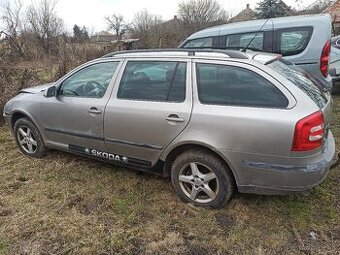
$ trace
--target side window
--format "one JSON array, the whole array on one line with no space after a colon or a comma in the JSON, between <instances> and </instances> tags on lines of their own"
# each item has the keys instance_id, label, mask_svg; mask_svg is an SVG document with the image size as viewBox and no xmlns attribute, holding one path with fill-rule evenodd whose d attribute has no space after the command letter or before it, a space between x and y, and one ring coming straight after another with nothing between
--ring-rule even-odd
<instances>
[{"instance_id":1,"label":"side window","mask_svg":"<svg viewBox=\"0 0 340 255\"><path fill-rule=\"evenodd\" d=\"M257 32L255 33L247 33L241 34L227 35L226 38L226 48L243 48L247 46L252 49L254 49L263 50L264 34L263 32ZM251 44L248 46L249 42Z\"/></svg>"},{"instance_id":2,"label":"side window","mask_svg":"<svg viewBox=\"0 0 340 255\"><path fill-rule=\"evenodd\" d=\"M117 97L121 99L144 100L152 101L171 102L182 102L185 100L186 82L186 63L177 62L149 61L131 61L127 63L120 85L118 92Z\"/></svg>"},{"instance_id":3,"label":"side window","mask_svg":"<svg viewBox=\"0 0 340 255\"><path fill-rule=\"evenodd\" d=\"M287 107L288 101L281 91L267 80L258 74L244 68L232 66L209 64L202 64L204 63L196 65L198 93L199 99L202 104L233 105L242 106L265 107L282 108Z\"/></svg>"},{"instance_id":4,"label":"side window","mask_svg":"<svg viewBox=\"0 0 340 255\"><path fill-rule=\"evenodd\" d=\"M208 37L204 38L196 39L189 41L186 45L185 43L184 48L212 48L213 44L213 38L211 37Z\"/></svg>"},{"instance_id":5,"label":"side window","mask_svg":"<svg viewBox=\"0 0 340 255\"><path fill-rule=\"evenodd\" d=\"M277 43L279 44L278 51L278 53L280 53L284 56L295 55L301 53L307 46L310 40L313 30L312 28L294 28L290 29L284 29L278 30L278 39Z\"/></svg>"},{"instance_id":6,"label":"side window","mask_svg":"<svg viewBox=\"0 0 340 255\"><path fill-rule=\"evenodd\" d=\"M103 63L100 63L89 66L82 69L63 81L60 89L59 94L64 96L98 98L103 97L111 80L114 73L118 66L119 62L107 62Z\"/></svg>"}]
</instances>

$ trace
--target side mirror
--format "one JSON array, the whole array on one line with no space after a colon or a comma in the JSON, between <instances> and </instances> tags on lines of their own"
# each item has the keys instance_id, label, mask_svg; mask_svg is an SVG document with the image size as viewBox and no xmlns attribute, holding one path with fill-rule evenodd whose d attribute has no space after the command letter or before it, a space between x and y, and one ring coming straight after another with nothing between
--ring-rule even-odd
<instances>
[{"instance_id":1,"label":"side mirror","mask_svg":"<svg viewBox=\"0 0 340 255\"><path fill-rule=\"evenodd\" d=\"M48 98L53 97L57 96L56 95L56 87L54 86L52 86L48 88L44 91L44 96Z\"/></svg>"}]
</instances>

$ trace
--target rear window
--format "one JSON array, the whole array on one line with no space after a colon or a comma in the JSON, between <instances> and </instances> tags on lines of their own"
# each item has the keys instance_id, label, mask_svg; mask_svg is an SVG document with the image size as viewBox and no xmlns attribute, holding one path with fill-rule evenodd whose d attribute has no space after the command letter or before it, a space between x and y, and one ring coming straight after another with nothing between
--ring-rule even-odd
<instances>
[{"instance_id":1,"label":"rear window","mask_svg":"<svg viewBox=\"0 0 340 255\"><path fill-rule=\"evenodd\" d=\"M303 70L295 70L296 67L293 65L289 66L285 64L282 60L278 60L266 65L282 75L303 91L307 95L321 108L323 108L327 102L327 100L322 90L319 88L316 80Z\"/></svg>"}]
</instances>

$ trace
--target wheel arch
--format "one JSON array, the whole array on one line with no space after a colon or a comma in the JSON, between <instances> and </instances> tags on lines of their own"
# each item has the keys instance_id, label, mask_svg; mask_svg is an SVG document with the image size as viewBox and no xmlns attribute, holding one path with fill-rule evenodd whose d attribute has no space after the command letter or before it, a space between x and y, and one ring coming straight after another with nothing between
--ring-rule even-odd
<instances>
[{"instance_id":1,"label":"wheel arch","mask_svg":"<svg viewBox=\"0 0 340 255\"><path fill-rule=\"evenodd\" d=\"M20 110L17 110L11 113L11 118L10 122L12 131L14 132L14 126L17 120L19 120L21 118L26 118L30 120L36 127L40 133L44 141L44 134L41 129L37 122L34 119L31 115L24 111Z\"/></svg>"},{"instance_id":2,"label":"wheel arch","mask_svg":"<svg viewBox=\"0 0 340 255\"><path fill-rule=\"evenodd\" d=\"M11 126L13 130L14 128L14 126L17 121L22 118L29 118L31 121L31 118L26 114L20 111L15 111L17 112L12 113L11 120Z\"/></svg>"},{"instance_id":3,"label":"wheel arch","mask_svg":"<svg viewBox=\"0 0 340 255\"><path fill-rule=\"evenodd\" d=\"M222 154L210 147L210 146L197 143L189 142L191 143L183 143L172 148L164 155L163 153L163 158L164 162L163 171L164 176L170 176L171 172L171 166L177 156L184 152L184 151L192 149L199 149L207 152L212 154L224 162L230 170L230 171L236 185L236 187L238 182L236 173L229 160L222 155Z\"/></svg>"}]
</instances>

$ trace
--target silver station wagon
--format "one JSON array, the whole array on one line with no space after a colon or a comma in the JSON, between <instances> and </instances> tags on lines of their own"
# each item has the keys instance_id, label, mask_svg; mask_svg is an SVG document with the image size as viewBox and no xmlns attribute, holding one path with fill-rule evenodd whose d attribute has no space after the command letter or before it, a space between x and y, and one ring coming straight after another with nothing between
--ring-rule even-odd
<instances>
[{"instance_id":1,"label":"silver station wagon","mask_svg":"<svg viewBox=\"0 0 340 255\"><path fill-rule=\"evenodd\" d=\"M120 165L171 177L175 191L182 200L197 205L216 208L225 204L235 190L246 193L269 194L283 194L293 191L307 190L318 184L325 178L335 153L335 141L329 128L332 102L329 93L322 90L320 84L306 73L286 64L279 55L251 52L178 49L174 50L156 50L113 53L80 66L55 83L24 89L4 106L4 116L11 129L22 153L40 158L49 147L86 156Z\"/></svg>"}]
</instances>

